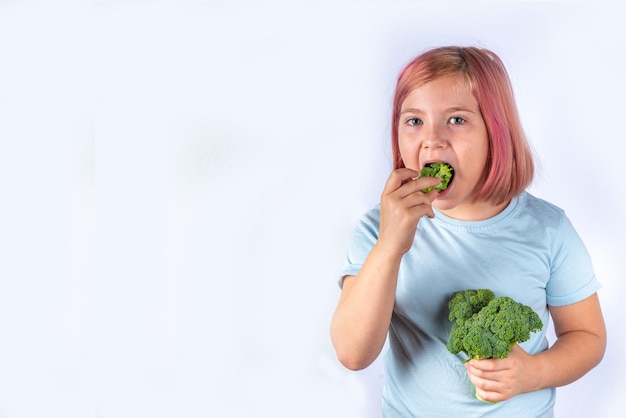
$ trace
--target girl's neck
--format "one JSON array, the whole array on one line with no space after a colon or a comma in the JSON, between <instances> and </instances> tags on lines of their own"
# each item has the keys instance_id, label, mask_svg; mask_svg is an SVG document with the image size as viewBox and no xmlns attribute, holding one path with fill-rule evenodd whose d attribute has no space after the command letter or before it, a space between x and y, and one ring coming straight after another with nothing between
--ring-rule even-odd
<instances>
[{"instance_id":1,"label":"girl's neck","mask_svg":"<svg viewBox=\"0 0 626 418\"><path fill-rule=\"evenodd\" d=\"M499 204L484 201L486 202L476 202L459 205L451 209L446 209L444 210L437 208L440 212L449 217L457 220L466 221L480 221L492 218L500 213L509 205L510 201L506 201Z\"/></svg>"}]
</instances>

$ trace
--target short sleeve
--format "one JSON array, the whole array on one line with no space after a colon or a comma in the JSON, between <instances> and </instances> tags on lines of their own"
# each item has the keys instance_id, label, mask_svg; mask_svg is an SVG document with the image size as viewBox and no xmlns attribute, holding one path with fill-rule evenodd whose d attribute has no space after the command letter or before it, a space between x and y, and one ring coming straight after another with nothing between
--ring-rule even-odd
<instances>
[{"instance_id":1,"label":"short sleeve","mask_svg":"<svg viewBox=\"0 0 626 418\"><path fill-rule=\"evenodd\" d=\"M581 301L597 292L602 287L595 275L590 256L583 242L568 218L563 214L562 221L555 235L553 250L553 257L551 265L550 279L546 287L547 299L548 304L554 306L564 306Z\"/></svg>"},{"instance_id":2,"label":"short sleeve","mask_svg":"<svg viewBox=\"0 0 626 418\"><path fill-rule=\"evenodd\" d=\"M378 238L380 215L379 206L367 213L362 217L354 230L350 244L347 251L344 267L338 285L342 286L344 276L357 275Z\"/></svg>"}]
</instances>

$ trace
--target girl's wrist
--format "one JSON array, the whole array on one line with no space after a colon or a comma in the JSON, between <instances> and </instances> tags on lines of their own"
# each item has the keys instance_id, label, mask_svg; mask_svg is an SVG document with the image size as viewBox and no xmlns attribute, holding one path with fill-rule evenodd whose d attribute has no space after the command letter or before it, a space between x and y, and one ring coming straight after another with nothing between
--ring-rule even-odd
<instances>
[{"instance_id":1,"label":"girl's wrist","mask_svg":"<svg viewBox=\"0 0 626 418\"><path fill-rule=\"evenodd\" d=\"M406 252L402 249L396 245L386 243L386 242L379 239L374 246L372 250L381 257L384 261L395 263L395 262L399 263Z\"/></svg>"}]
</instances>

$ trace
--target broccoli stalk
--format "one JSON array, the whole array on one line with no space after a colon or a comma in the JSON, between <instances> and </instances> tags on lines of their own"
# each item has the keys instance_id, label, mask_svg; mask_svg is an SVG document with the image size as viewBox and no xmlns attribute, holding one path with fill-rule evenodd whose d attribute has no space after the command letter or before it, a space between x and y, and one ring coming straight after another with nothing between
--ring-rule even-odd
<instances>
[{"instance_id":1,"label":"broccoli stalk","mask_svg":"<svg viewBox=\"0 0 626 418\"><path fill-rule=\"evenodd\" d=\"M467 362L471 359L506 358L514 344L530 340L530 333L539 331L543 328L543 324L538 314L529 307L515 301L509 297L503 296L496 298L493 292L488 289L470 290L453 293L448 305L450 310L449 318L453 325L446 347L453 355L463 351L468 357Z\"/></svg>"},{"instance_id":2,"label":"broccoli stalk","mask_svg":"<svg viewBox=\"0 0 626 418\"><path fill-rule=\"evenodd\" d=\"M428 163L420 172L420 177L435 177L440 179L440 183L438 185L426 188L421 191L426 194L434 188L436 190L440 192L447 188L454 175L454 169L448 164L444 162Z\"/></svg>"}]
</instances>

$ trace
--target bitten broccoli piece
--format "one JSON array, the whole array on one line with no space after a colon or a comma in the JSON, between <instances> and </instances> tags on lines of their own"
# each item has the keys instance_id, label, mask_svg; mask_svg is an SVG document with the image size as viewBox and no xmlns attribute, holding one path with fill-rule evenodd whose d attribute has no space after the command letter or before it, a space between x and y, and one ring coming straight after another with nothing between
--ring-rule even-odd
<instances>
[{"instance_id":1,"label":"bitten broccoli piece","mask_svg":"<svg viewBox=\"0 0 626 418\"><path fill-rule=\"evenodd\" d=\"M436 162L427 164L420 172L420 177L435 177L440 179L440 183L438 185L426 188L421 191L426 194L434 188L436 190L440 192L447 188L454 175L454 169L448 164L444 162Z\"/></svg>"},{"instance_id":2,"label":"bitten broccoli piece","mask_svg":"<svg viewBox=\"0 0 626 418\"><path fill-rule=\"evenodd\" d=\"M446 348L453 354L464 352L471 359L506 358L513 346L517 343L527 341L530 337L530 333L540 331L544 326L538 314L529 307L504 296L493 299L493 292L487 289L454 292L449 302L450 314L449 319L454 322Z\"/></svg>"}]
</instances>

